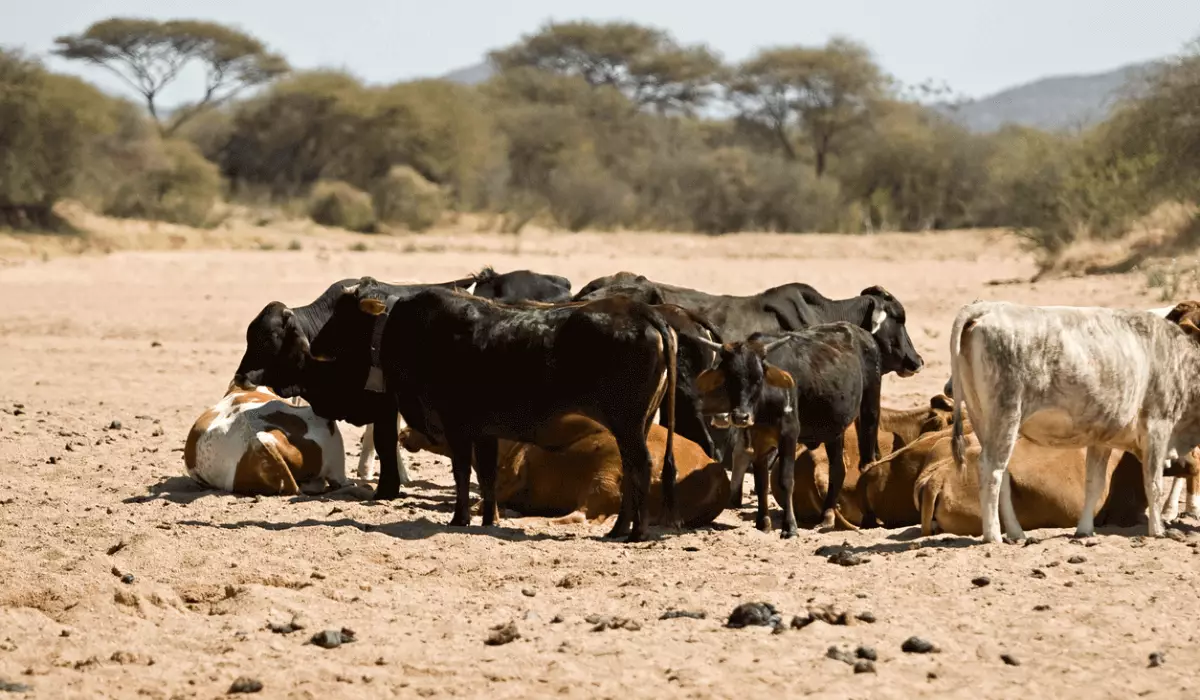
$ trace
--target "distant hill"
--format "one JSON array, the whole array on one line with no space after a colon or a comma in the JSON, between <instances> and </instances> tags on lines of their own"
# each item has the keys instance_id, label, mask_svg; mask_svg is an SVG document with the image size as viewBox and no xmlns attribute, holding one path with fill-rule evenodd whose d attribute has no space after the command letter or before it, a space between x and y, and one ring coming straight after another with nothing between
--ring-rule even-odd
<instances>
[{"instance_id":1,"label":"distant hill","mask_svg":"<svg viewBox=\"0 0 1200 700\"><path fill-rule=\"evenodd\" d=\"M489 79L494 74L494 70L490 64L485 61L475 65L452 71L440 77L443 80L468 85L474 85L482 83Z\"/></svg>"},{"instance_id":2,"label":"distant hill","mask_svg":"<svg viewBox=\"0 0 1200 700\"><path fill-rule=\"evenodd\" d=\"M960 106L952 115L955 120L973 132L992 132L1008 123L1051 130L1058 130L1095 124L1106 118L1117 101L1129 90L1136 86L1136 80L1153 69L1154 62L1147 62L1125 66L1105 73L1048 77L1002 91Z\"/></svg>"},{"instance_id":3,"label":"distant hill","mask_svg":"<svg viewBox=\"0 0 1200 700\"><path fill-rule=\"evenodd\" d=\"M1046 77L963 104L953 111L945 105L934 105L973 132L993 132L1008 123L1051 130L1058 130L1094 124L1105 119L1125 88L1132 86L1137 78L1153 68L1154 61L1124 66L1104 73ZM443 80L470 85L482 83L494 74L494 70L486 61L442 75Z\"/></svg>"}]
</instances>

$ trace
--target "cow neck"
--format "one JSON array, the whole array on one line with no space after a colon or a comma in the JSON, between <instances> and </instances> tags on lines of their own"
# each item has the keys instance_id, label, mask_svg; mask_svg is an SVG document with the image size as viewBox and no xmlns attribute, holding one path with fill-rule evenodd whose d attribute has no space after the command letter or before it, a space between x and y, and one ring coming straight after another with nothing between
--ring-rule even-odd
<instances>
[{"instance_id":1,"label":"cow neck","mask_svg":"<svg viewBox=\"0 0 1200 700\"><path fill-rule=\"evenodd\" d=\"M393 307L399 298L398 294L386 297L384 311L376 316L372 332L371 347L371 364L367 380L364 388L368 391L379 393L385 392L386 384L383 374L382 365L382 340L387 321Z\"/></svg>"}]
</instances>

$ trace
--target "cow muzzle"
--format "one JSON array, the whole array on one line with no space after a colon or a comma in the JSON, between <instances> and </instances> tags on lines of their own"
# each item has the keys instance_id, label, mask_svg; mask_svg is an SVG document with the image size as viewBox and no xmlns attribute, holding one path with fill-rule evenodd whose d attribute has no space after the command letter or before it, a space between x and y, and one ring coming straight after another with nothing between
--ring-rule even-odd
<instances>
[{"instance_id":1,"label":"cow muzzle","mask_svg":"<svg viewBox=\"0 0 1200 700\"><path fill-rule=\"evenodd\" d=\"M732 425L737 428L747 428L753 426L753 416L750 412L732 411L730 415Z\"/></svg>"}]
</instances>

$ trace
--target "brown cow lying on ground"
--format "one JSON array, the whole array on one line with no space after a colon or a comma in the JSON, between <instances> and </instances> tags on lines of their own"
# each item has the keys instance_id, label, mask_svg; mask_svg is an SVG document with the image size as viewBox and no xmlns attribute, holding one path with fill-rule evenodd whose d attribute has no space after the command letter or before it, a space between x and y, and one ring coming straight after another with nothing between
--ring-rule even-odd
<instances>
[{"instance_id":1,"label":"brown cow lying on ground","mask_svg":"<svg viewBox=\"0 0 1200 700\"><path fill-rule=\"evenodd\" d=\"M556 522L565 523L603 520L618 513L621 502L621 462L615 438L601 425L581 415L571 414L557 419L551 431L554 436L555 449L500 439L496 491L499 506L527 515L559 517ZM677 465L677 500L681 520L688 528L710 524L726 508L730 493L729 477L720 464L711 460L697 444L675 434L673 450ZM650 504L652 521L658 523L661 503L661 468L667 432L661 425L652 424L648 438L652 466ZM425 450L445 455L448 450L415 430L407 429L400 436L400 444L412 452Z\"/></svg>"},{"instance_id":2,"label":"brown cow lying on ground","mask_svg":"<svg viewBox=\"0 0 1200 700\"><path fill-rule=\"evenodd\" d=\"M1016 443L1010 463L1013 507L1022 526L1029 529L1074 527L1084 505L1084 486L1086 479L1086 450L1045 448L1021 437ZM948 437L938 441L916 483L913 494L914 505L920 510L922 535L927 536L941 532L963 535L980 535L982 528L979 502L978 461L981 449L972 434L965 456L966 463L961 470L954 463ZM1094 516L1096 525L1130 527L1145 521L1146 506L1140 461L1130 453L1115 451L1108 461L1105 488Z\"/></svg>"},{"instance_id":3,"label":"brown cow lying on ground","mask_svg":"<svg viewBox=\"0 0 1200 700\"><path fill-rule=\"evenodd\" d=\"M952 407L949 397L940 394L931 397L929 405L906 410L881 407L878 441L881 456L886 456L928 433L946 429L950 424ZM821 521L821 506L828 491L828 458L823 446L811 451L802 446L797 449L795 473L794 509L798 521L807 524L815 524ZM846 429L843 460L845 464L845 480L835 513L837 525L840 529L855 529L859 526L871 526L875 524L871 518L864 524L864 510L861 496L856 427L852 424ZM771 469L771 489L777 503L780 497L778 469ZM911 493L911 483L906 495Z\"/></svg>"}]
</instances>

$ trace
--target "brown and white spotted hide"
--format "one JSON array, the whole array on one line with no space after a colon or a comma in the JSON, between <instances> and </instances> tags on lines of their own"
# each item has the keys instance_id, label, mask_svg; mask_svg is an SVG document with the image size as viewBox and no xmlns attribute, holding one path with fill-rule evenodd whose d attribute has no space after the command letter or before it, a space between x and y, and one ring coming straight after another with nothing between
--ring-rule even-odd
<instances>
[{"instance_id":1,"label":"brown and white spotted hide","mask_svg":"<svg viewBox=\"0 0 1200 700\"><path fill-rule=\"evenodd\" d=\"M289 495L322 490L326 483L341 486L347 484L343 439L334 422L316 416L311 407L282 399L266 387L248 387L232 384L224 398L201 415L192 426L185 443L184 461L189 476L208 487L242 495Z\"/></svg>"}]
</instances>

